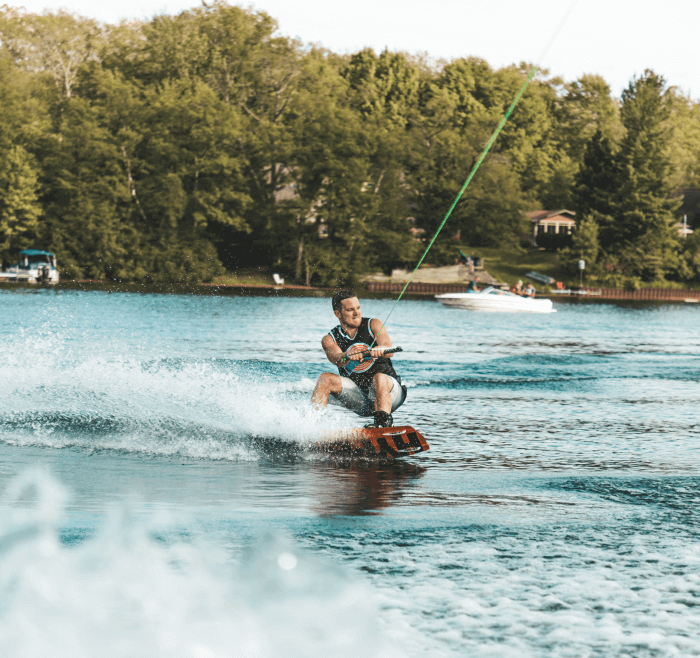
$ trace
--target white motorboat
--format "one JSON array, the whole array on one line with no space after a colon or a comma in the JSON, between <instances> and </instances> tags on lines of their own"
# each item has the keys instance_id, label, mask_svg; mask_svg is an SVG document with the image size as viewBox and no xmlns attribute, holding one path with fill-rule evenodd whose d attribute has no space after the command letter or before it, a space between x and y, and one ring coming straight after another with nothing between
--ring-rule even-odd
<instances>
[{"instance_id":1,"label":"white motorboat","mask_svg":"<svg viewBox=\"0 0 700 658\"><path fill-rule=\"evenodd\" d=\"M552 307L552 302L548 299L536 299L519 295L487 286L484 290L478 292L472 291L464 293L451 293L436 295L436 299L443 305L473 310L547 313L556 312Z\"/></svg>"}]
</instances>

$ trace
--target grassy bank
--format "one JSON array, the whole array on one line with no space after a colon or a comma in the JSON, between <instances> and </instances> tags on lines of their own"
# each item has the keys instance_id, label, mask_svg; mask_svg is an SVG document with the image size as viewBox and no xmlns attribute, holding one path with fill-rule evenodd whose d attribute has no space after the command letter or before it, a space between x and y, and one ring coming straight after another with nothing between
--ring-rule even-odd
<instances>
[{"instance_id":1,"label":"grassy bank","mask_svg":"<svg viewBox=\"0 0 700 658\"><path fill-rule=\"evenodd\" d=\"M498 281L513 285L520 279L526 282L526 273L534 270L539 273L550 276L566 285L577 285L579 280L573 280L556 253L542 250L521 248L513 245L497 248L472 247L467 245L454 244L447 247L443 245L436 249L434 254L429 254L428 260L430 264L424 263L421 269L432 267L440 267L454 264L460 250L467 255L472 255L484 260L486 271Z\"/></svg>"},{"instance_id":2,"label":"grassy bank","mask_svg":"<svg viewBox=\"0 0 700 658\"><path fill-rule=\"evenodd\" d=\"M485 269L495 278L512 286L520 279L527 283L525 274L533 270L539 273L553 277L555 280L564 282L565 284L578 285L578 280L571 280L564 266L559 260L556 253L533 249L503 248L477 248L463 247L462 251L468 255L472 254L485 260Z\"/></svg>"},{"instance_id":3,"label":"grassy bank","mask_svg":"<svg viewBox=\"0 0 700 658\"><path fill-rule=\"evenodd\" d=\"M243 270L236 270L232 272L227 272L225 275L214 277L211 284L235 286L258 285L267 285L271 286L275 285L272 276L272 272L267 270L267 268L252 268Z\"/></svg>"},{"instance_id":4,"label":"grassy bank","mask_svg":"<svg viewBox=\"0 0 700 658\"><path fill-rule=\"evenodd\" d=\"M486 271L500 282L513 286L520 278L525 284L529 281L526 277L527 272L534 271L549 276L563 283L565 287L578 286L580 281L577 275L571 275L557 253L542 250L510 246L499 248L472 247L465 245L450 245L449 251L443 249L441 253L436 253L431 263L424 263L420 269L452 265L460 250L467 255L472 255L484 259ZM275 286L271 270L263 267L236 270L214 278L210 285L235 286ZM700 287L697 283L657 282L639 283L640 288L657 287L692 289ZM602 283L594 279L590 280L584 271L583 285L595 287L617 287ZM548 288L536 283L535 288L544 290ZM286 276L286 284L292 284L291 279Z\"/></svg>"},{"instance_id":5,"label":"grassy bank","mask_svg":"<svg viewBox=\"0 0 700 658\"><path fill-rule=\"evenodd\" d=\"M509 246L502 248L474 248L466 246L454 248L454 253L458 255L458 248L467 255L473 255L485 259L485 270L499 281L507 283L512 286L520 279L527 283L526 273L532 271L553 277L557 281L561 281L565 287L579 286L579 278L577 274L572 275L557 253L536 249L527 249ZM700 289L700 284L688 282L662 281L643 282L636 280L636 288ZM584 271L583 286L600 287L625 287L601 281L596 278L589 278L590 269ZM539 284L534 285L538 288L543 287Z\"/></svg>"}]
</instances>

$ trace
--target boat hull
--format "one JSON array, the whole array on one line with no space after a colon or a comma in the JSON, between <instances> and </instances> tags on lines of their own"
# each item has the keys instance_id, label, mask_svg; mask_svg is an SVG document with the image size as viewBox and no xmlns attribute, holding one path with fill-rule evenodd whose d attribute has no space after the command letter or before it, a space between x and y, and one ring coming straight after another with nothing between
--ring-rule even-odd
<instances>
[{"instance_id":1,"label":"boat hull","mask_svg":"<svg viewBox=\"0 0 700 658\"><path fill-rule=\"evenodd\" d=\"M435 296L442 305L471 310L484 311L507 312L546 313L555 312L550 299L536 299L513 296L480 295L479 293L450 293Z\"/></svg>"}]
</instances>

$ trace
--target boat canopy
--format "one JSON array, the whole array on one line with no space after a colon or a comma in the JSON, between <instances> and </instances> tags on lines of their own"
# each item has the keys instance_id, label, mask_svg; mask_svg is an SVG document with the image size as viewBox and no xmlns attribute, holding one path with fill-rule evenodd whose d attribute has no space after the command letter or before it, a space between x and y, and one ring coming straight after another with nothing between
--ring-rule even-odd
<instances>
[{"instance_id":1,"label":"boat canopy","mask_svg":"<svg viewBox=\"0 0 700 658\"><path fill-rule=\"evenodd\" d=\"M53 257L55 255L51 252L34 249L28 249L20 251L20 256L49 256Z\"/></svg>"}]
</instances>

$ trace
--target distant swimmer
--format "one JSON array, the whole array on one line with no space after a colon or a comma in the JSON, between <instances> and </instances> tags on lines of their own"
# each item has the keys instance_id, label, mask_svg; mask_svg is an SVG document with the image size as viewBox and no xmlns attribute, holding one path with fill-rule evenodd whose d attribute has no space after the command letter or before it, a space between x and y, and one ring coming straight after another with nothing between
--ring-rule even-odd
<instances>
[{"instance_id":1,"label":"distant swimmer","mask_svg":"<svg viewBox=\"0 0 700 658\"><path fill-rule=\"evenodd\" d=\"M374 417L374 427L394 427L392 413L402 405L406 398L406 391L390 360L391 355L384 356L384 351L393 346L386 330L379 319L362 318L359 300L354 292L342 289L334 294L332 300L333 312L341 323L322 338L322 346L329 361L338 368L339 374L325 372L320 375L311 398L312 404L319 409L327 406L331 395L341 404L359 415ZM373 344L370 356L363 359L362 352L368 351Z\"/></svg>"}]
</instances>

